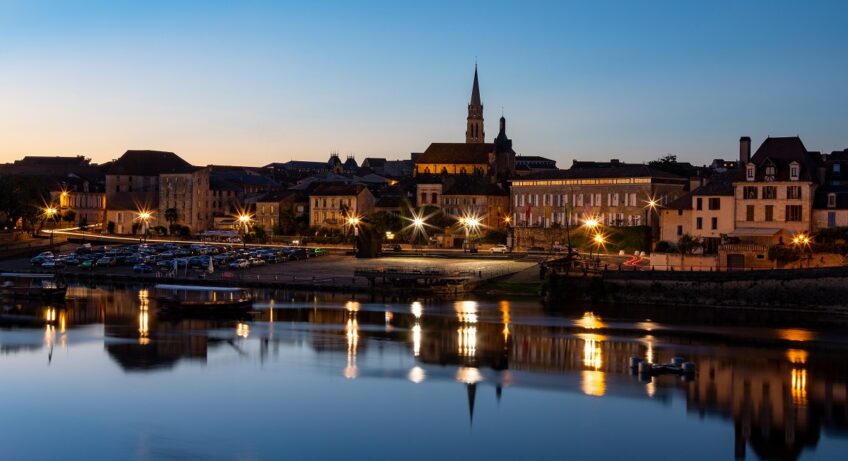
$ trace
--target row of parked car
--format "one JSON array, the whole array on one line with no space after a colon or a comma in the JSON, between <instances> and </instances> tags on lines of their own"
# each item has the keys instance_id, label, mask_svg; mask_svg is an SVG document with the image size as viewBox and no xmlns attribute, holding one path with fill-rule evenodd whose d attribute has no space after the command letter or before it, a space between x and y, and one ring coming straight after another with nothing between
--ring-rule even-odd
<instances>
[{"instance_id":1,"label":"row of parked car","mask_svg":"<svg viewBox=\"0 0 848 461\"><path fill-rule=\"evenodd\" d=\"M309 258L326 254L326 250L318 248L286 247L257 247L243 248L231 245L189 244L165 243L161 244L143 244L112 246L93 246L87 243L68 253L62 254L47 251L41 253L30 260L31 265L51 269L56 269L70 266L88 269L103 267L130 266L134 272L143 273L193 268L200 270L208 270L210 265L216 269L230 269L235 270L262 265Z\"/></svg>"}]
</instances>

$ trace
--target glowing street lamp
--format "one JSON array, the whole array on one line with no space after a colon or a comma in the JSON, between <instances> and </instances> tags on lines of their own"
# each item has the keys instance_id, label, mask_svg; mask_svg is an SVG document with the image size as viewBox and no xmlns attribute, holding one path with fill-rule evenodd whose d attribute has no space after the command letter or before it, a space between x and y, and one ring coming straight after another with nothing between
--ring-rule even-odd
<instances>
[{"instance_id":1,"label":"glowing street lamp","mask_svg":"<svg viewBox=\"0 0 848 461\"><path fill-rule=\"evenodd\" d=\"M152 213L148 210L140 209L137 213L137 218L142 224L142 238L145 242L147 239L147 235L149 227L149 222L152 217Z\"/></svg>"},{"instance_id":2,"label":"glowing street lamp","mask_svg":"<svg viewBox=\"0 0 848 461\"><path fill-rule=\"evenodd\" d=\"M59 211L55 206L49 205L42 210L45 218L51 222L50 241L51 250L54 243L55 219Z\"/></svg>"},{"instance_id":3,"label":"glowing street lamp","mask_svg":"<svg viewBox=\"0 0 848 461\"><path fill-rule=\"evenodd\" d=\"M476 232L481 224L480 218L474 215L468 215L470 216L461 217L459 220L460 225L464 226L465 232L465 245L468 251L472 253L477 251L473 246L470 239L472 232Z\"/></svg>"},{"instance_id":4,"label":"glowing street lamp","mask_svg":"<svg viewBox=\"0 0 848 461\"><path fill-rule=\"evenodd\" d=\"M800 250L803 255L805 249L809 248L810 244L812 241L811 237L803 233L793 236L792 242L796 249ZM808 268L809 266L809 259L808 261Z\"/></svg>"},{"instance_id":5,"label":"glowing street lamp","mask_svg":"<svg viewBox=\"0 0 848 461\"><path fill-rule=\"evenodd\" d=\"M593 237L592 240L594 244L598 263L600 262L600 248L604 246L607 242L606 238L600 233L596 233ZM590 253L590 261L591 259L591 251Z\"/></svg>"},{"instance_id":6,"label":"glowing street lamp","mask_svg":"<svg viewBox=\"0 0 848 461\"><path fill-rule=\"evenodd\" d=\"M251 215L245 212L241 212L237 217L237 221L243 233L243 247L246 248L246 238L249 230L249 226L251 225L253 219Z\"/></svg>"},{"instance_id":7,"label":"glowing street lamp","mask_svg":"<svg viewBox=\"0 0 848 461\"><path fill-rule=\"evenodd\" d=\"M353 250L355 256L357 248L356 242L356 238L358 237L358 228L361 222L360 216L353 215L349 215L346 220L348 226L353 229L354 234L353 245Z\"/></svg>"}]
</instances>

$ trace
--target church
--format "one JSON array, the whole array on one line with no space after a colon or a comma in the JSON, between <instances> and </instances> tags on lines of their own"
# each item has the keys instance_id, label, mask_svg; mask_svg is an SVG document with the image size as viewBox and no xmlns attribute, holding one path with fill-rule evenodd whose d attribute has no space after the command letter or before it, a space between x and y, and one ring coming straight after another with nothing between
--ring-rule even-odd
<instances>
[{"instance_id":1,"label":"church","mask_svg":"<svg viewBox=\"0 0 848 461\"><path fill-rule=\"evenodd\" d=\"M489 177L493 182L512 178L515 174L515 162L516 154L512 147L512 140L507 137L505 131L505 117L501 117L498 135L491 144L485 142L483 107L480 94L477 68L475 64L472 92L468 110L465 143L432 143L415 161L415 175L475 175Z\"/></svg>"}]
</instances>

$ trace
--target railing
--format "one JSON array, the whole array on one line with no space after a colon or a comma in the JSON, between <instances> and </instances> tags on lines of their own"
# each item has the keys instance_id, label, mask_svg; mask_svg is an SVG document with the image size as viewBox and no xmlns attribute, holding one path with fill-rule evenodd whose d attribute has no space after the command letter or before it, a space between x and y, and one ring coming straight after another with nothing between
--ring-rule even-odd
<instances>
[{"instance_id":1,"label":"railing","mask_svg":"<svg viewBox=\"0 0 848 461\"><path fill-rule=\"evenodd\" d=\"M732 252L757 252L764 253L768 251L768 247L764 245L758 244L736 243L738 244L723 244L719 246L719 251Z\"/></svg>"}]
</instances>

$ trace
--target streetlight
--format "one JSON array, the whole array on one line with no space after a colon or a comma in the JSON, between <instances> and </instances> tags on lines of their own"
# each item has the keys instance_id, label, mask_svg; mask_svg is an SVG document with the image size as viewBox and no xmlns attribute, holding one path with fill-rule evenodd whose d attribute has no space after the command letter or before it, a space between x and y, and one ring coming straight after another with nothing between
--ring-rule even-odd
<instances>
[{"instance_id":1,"label":"streetlight","mask_svg":"<svg viewBox=\"0 0 848 461\"><path fill-rule=\"evenodd\" d=\"M653 244L653 227L650 222L649 217L660 207L660 202L653 197L649 197L646 201L645 210L645 225L649 227L649 237L650 239L649 246ZM649 252L652 248L648 248Z\"/></svg>"},{"instance_id":2,"label":"streetlight","mask_svg":"<svg viewBox=\"0 0 848 461\"><path fill-rule=\"evenodd\" d=\"M469 253L470 252L476 252L476 250L471 243L471 239L470 241L472 231L476 231L479 227L481 222L477 216L472 215L470 216L460 218L459 223L464 227L465 231L465 245Z\"/></svg>"},{"instance_id":3,"label":"streetlight","mask_svg":"<svg viewBox=\"0 0 848 461\"><path fill-rule=\"evenodd\" d=\"M803 256L804 250L809 247L812 240L807 234L801 233L792 238L792 242L795 247L800 250ZM808 259L808 267L809 269L810 263ZM801 262L804 262L802 257Z\"/></svg>"},{"instance_id":4,"label":"streetlight","mask_svg":"<svg viewBox=\"0 0 848 461\"><path fill-rule=\"evenodd\" d=\"M243 246L246 250L246 237L248 233L250 225L252 221L252 215L242 212L237 216L237 220L243 232Z\"/></svg>"},{"instance_id":5,"label":"streetlight","mask_svg":"<svg viewBox=\"0 0 848 461\"><path fill-rule=\"evenodd\" d=\"M152 217L152 212L145 210L138 210L137 214L137 218L142 224L142 238L146 243L147 238L147 234L149 227L149 221Z\"/></svg>"},{"instance_id":6,"label":"streetlight","mask_svg":"<svg viewBox=\"0 0 848 461\"><path fill-rule=\"evenodd\" d=\"M594 243L595 243L597 259L598 263L600 263L600 248L605 245L606 241L605 237L600 233L596 233L593 238ZM590 254L590 258L591 260L591 256Z\"/></svg>"},{"instance_id":7,"label":"streetlight","mask_svg":"<svg viewBox=\"0 0 848 461\"><path fill-rule=\"evenodd\" d=\"M356 243L356 239L358 236L358 227L361 221L359 217L355 215L349 215L347 219L347 225L353 228L354 234L353 247L354 257L356 254L357 247Z\"/></svg>"},{"instance_id":8,"label":"streetlight","mask_svg":"<svg viewBox=\"0 0 848 461\"><path fill-rule=\"evenodd\" d=\"M50 246L52 251L54 243L55 219L56 214L58 213L58 209L51 205L44 208L43 211L44 216L51 222L50 241Z\"/></svg>"}]
</instances>

